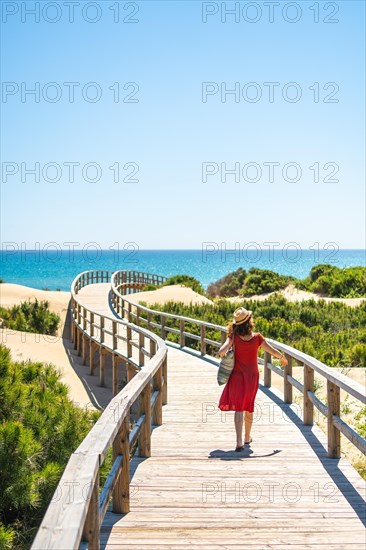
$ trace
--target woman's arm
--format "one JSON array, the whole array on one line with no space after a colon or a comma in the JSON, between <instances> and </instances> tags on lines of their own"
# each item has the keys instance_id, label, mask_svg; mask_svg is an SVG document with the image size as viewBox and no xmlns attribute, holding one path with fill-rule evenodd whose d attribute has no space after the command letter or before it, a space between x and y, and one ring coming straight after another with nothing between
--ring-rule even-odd
<instances>
[{"instance_id":1,"label":"woman's arm","mask_svg":"<svg viewBox=\"0 0 366 550\"><path fill-rule=\"evenodd\" d=\"M280 352L272 346L265 340L264 340L261 345L260 347L265 351L266 351L275 357L281 360L281 364L284 366L287 366L288 362L285 356Z\"/></svg>"},{"instance_id":2,"label":"woman's arm","mask_svg":"<svg viewBox=\"0 0 366 550\"><path fill-rule=\"evenodd\" d=\"M224 343L217 352L220 357L223 357L227 352L230 348L232 344L232 341L230 337L227 337L226 341Z\"/></svg>"}]
</instances>

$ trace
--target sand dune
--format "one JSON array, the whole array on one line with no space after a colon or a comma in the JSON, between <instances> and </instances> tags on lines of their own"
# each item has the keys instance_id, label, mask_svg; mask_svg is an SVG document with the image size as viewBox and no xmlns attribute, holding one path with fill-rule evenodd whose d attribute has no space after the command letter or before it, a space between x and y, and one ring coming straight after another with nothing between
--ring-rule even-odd
<instances>
[{"instance_id":1,"label":"sand dune","mask_svg":"<svg viewBox=\"0 0 366 550\"><path fill-rule=\"evenodd\" d=\"M285 289L278 291L281 295L285 297L288 301L292 302L308 300L312 298L316 301L323 299L327 301L343 302L344 303L351 307L355 307L361 304L366 298L339 298L323 297L308 291L301 290L296 288L293 284L289 284ZM242 300L250 299L257 300L264 300L275 293L274 292L267 293L259 295L254 295L247 298L233 297L228 298L226 299L232 302L236 302Z\"/></svg>"},{"instance_id":2,"label":"sand dune","mask_svg":"<svg viewBox=\"0 0 366 550\"><path fill-rule=\"evenodd\" d=\"M71 294L70 292L56 291L48 291L36 289L18 284L6 283L2 283L0 286L0 305L4 307L10 307L14 305L18 305L22 302L31 299L32 301L36 299L40 301L47 300L50 305L50 310L60 315L63 323L65 319Z\"/></svg>"},{"instance_id":3,"label":"sand dune","mask_svg":"<svg viewBox=\"0 0 366 550\"><path fill-rule=\"evenodd\" d=\"M211 300L187 287L180 285L168 285L155 290L136 293L128 295L128 298L135 303L143 301L150 305L154 303L164 304L171 300L179 302L182 302L187 305L194 304L192 305L201 304L214 304Z\"/></svg>"}]
</instances>

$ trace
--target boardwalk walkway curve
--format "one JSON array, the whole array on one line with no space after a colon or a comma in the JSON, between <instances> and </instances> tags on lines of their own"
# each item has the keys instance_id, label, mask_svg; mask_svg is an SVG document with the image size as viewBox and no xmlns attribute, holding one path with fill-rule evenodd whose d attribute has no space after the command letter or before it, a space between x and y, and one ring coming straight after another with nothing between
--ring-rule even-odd
<instances>
[{"instance_id":1,"label":"boardwalk walkway curve","mask_svg":"<svg viewBox=\"0 0 366 550\"><path fill-rule=\"evenodd\" d=\"M161 284L166 278L134 271L89 271L78 276L72 284L72 337L75 348L93 373L99 364L100 385L104 385L105 359L108 354L111 359L113 398L94 427L70 459L32 546L33 550L79 548L80 544L91 548L160 548L292 548L360 548L364 546L365 504L365 483L347 461L340 459L340 431L365 455L366 442L340 418L340 387L362 402L366 403L365 388L332 370L313 358L279 342L269 341L286 354L290 364L284 371L273 364L268 353L264 358L264 383L259 392L259 406L273 404L272 427L266 414L258 420L258 427L265 427L265 436L257 434L262 453L254 454L249 448L240 458L230 451L213 448L221 440L222 445L231 448L232 426L214 411L218 395L212 363L218 363L208 352L221 345L207 336L212 331L220 331L222 342L226 337L225 328L200 321L160 312L133 303L128 296L131 289L135 292L147 284ZM322 404L314 394L314 371L325 377L328 390L328 405ZM99 496L99 469L110 447L113 447L113 465ZM102 307L88 307L97 288L103 290L110 309L109 314L101 313ZM313 423L314 407L328 418L328 441ZM284 379L284 396L270 388L272 371ZM292 406L292 386L303 393L303 413ZM263 487L267 484L272 490L258 500L248 494L250 486ZM303 384L292 376L292 361L305 365ZM128 384L119 392L118 373L123 366ZM179 335L179 345L169 343L169 354L165 339L169 332ZM330 481L339 494L336 507L330 497ZM299 487L304 493L299 503L290 492ZM130 462L130 452L137 442L138 450ZM282 500L279 507L275 500L281 488ZM289 432L294 439L290 445L286 438ZM169 405L166 399L169 372ZM138 502L133 498L138 488ZM161 416L164 403L164 424ZM286 499L282 495L286 485Z\"/></svg>"}]
</instances>

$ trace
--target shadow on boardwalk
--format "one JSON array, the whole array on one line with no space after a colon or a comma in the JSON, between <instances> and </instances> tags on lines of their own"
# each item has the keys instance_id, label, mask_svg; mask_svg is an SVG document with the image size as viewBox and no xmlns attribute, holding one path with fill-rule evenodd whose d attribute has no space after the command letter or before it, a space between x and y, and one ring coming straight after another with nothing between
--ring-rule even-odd
<instances>
[{"instance_id":1,"label":"shadow on boardwalk","mask_svg":"<svg viewBox=\"0 0 366 550\"><path fill-rule=\"evenodd\" d=\"M339 467L340 459L329 458L324 447L324 442L321 441L314 432L314 426L304 425L301 418L296 414L289 404L284 403L282 399L270 388L260 385L261 392L273 401L296 427L301 433L308 444L313 450L327 473L347 501L353 509L366 528L366 515L365 502L363 498L353 486ZM278 450L273 453L282 452ZM247 457L250 458L257 458L255 457Z\"/></svg>"}]
</instances>

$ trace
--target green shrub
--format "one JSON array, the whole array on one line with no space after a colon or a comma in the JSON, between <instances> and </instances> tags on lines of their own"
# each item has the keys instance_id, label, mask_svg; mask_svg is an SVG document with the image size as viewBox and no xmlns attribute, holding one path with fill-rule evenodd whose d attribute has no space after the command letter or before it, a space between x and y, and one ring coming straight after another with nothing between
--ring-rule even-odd
<instances>
[{"instance_id":1,"label":"green shrub","mask_svg":"<svg viewBox=\"0 0 366 550\"><path fill-rule=\"evenodd\" d=\"M33 302L30 300L23 302L19 305L16 305L9 308L0 307L0 316L3 322L3 326L10 329L27 332L51 335L56 335L60 320L60 316L57 314L49 310L49 301L38 301L36 298Z\"/></svg>"},{"instance_id":2,"label":"green shrub","mask_svg":"<svg viewBox=\"0 0 366 550\"><path fill-rule=\"evenodd\" d=\"M331 297L349 298L366 297L366 268L362 266L358 266L346 268L340 268L327 264L320 264L315 266L311 269L309 277L299 281L295 284L300 288Z\"/></svg>"},{"instance_id":3,"label":"green shrub","mask_svg":"<svg viewBox=\"0 0 366 550\"><path fill-rule=\"evenodd\" d=\"M239 268L239 269L231 273L220 279L216 282L209 285L206 293L209 298L221 297L225 297L238 296L239 292L243 285L247 274L243 268Z\"/></svg>"},{"instance_id":4,"label":"green shrub","mask_svg":"<svg viewBox=\"0 0 366 550\"><path fill-rule=\"evenodd\" d=\"M288 276L284 276L269 270L254 268L250 268L240 293L243 296L251 296L256 294L260 294L272 292L285 288L295 278Z\"/></svg>"},{"instance_id":5,"label":"green shrub","mask_svg":"<svg viewBox=\"0 0 366 550\"><path fill-rule=\"evenodd\" d=\"M142 289L142 291L148 291L155 290L159 287L156 285L152 284L149 284L145 285Z\"/></svg>"},{"instance_id":6,"label":"green shrub","mask_svg":"<svg viewBox=\"0 0 366 550\"><path fill-rule=\"evenodd\" d=\"M255 268L250 268L247 273L243 268L239 269L227 275L216 282L209 285L207 289L207 296L213 298L218 296L221 297L242 296L244 297L276 291L286 287L291 281L295 281L294 277L281 275L270 270Z\"/></svg>"},{"instance_id":7,"label":"green shrub","mask_svg":"<svg viewBox=\"0 0 366 550\"><path fill-rule=\"evenodd\" d=\"M99 413L79 409L68 397L68 389L60 380L60 375L53 366L40 363L24 362L19 363L11 361L10 351L0 344L0 469L2 473L0 479L0 548L15 549L29 548L63 471L70 456L84 438L99 415Z\"/></svg>"},{"instance_id":8,"label":"green shrub","mask_svg":"<svg viewBox=\"0 0 366 550\"><path fill-rule=\"evenodd\" d=\"M366 406L364 406L355 417L356 420L359 421L356 425L356 430L359 434L361 437L366 438Z\"/></svg>"},{"instance_id":9,"label":"green shrub","mask_svg":"<svg viewBox=\"0 0 366 550\"><path fill-rule=\"evenodd\" d=\"M210 284L207 289L207 296L213 298L217 296L222 297L239 296L248 297L257 294L262 294L284 289L289 283L293 283L298 288L326 296L347 298L366 297L366 268L361 266L346 268L341 268L328 264L320 264L312 267L309 276L303 279L297 279L291 276L281 275L270 270L255 268L250 268L248 272L241 268Z\"/></svg>"}]
</instances>

